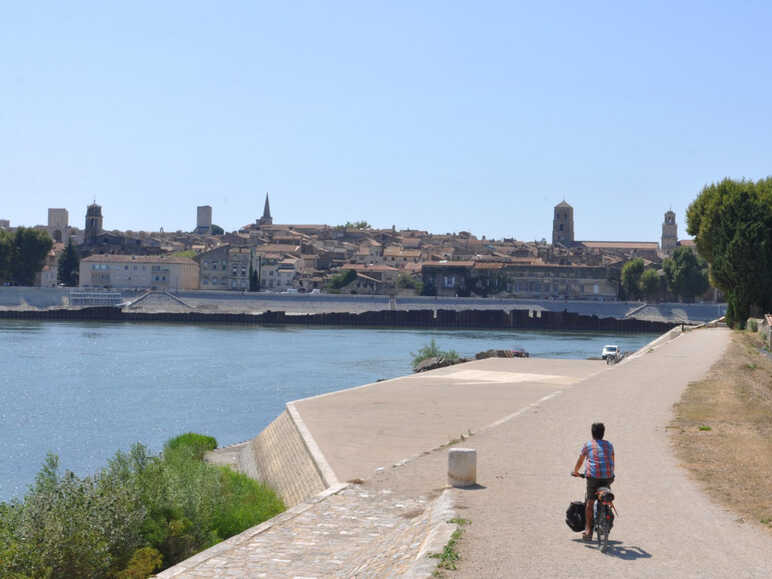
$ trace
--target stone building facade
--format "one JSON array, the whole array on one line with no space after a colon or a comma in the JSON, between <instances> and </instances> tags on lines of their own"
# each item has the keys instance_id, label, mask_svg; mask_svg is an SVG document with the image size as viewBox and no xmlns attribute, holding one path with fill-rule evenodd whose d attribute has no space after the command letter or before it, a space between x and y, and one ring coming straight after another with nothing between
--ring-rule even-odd
<instances>
[{"instance_id":1,"label":"stone building facade","mask_svg":"<svg viewBox=\"0 0 772 579\"><path fill-rule=\"evenodd\" d=\"M188 258L166 258L158 256L143 256L99 254L82 259L80 263L79 275L79 286L104 288L182 290L199 289L199 264Z\"/></svg>"},{"instance_id":2,"label":"stone building facade","mask_svg":"<svg viewBox=\"0 0 772 579\"><path fill-rule=\"evenodd\" d=\"M424 288L431 287L441 296L467 296L472 295L543 299L567 299L612 300L618 296L618 285L608 267L576 265L463 262L442 263L424 263L422 270Z\"/></svg>"},{"instance_id":3,"label":"stone building facade","mask_svg":"<svg viewBox=\"0 0 772 579\"><path fill-rule=\"evenodd\" d=\"M198 257L200 268L200 289L215 290L234 290L241 291L249 289L249 274L252 261L252 250L247 247L239 247L228 245L223 245L211 250L201 253Z\"/></svg>"}]
</instances>

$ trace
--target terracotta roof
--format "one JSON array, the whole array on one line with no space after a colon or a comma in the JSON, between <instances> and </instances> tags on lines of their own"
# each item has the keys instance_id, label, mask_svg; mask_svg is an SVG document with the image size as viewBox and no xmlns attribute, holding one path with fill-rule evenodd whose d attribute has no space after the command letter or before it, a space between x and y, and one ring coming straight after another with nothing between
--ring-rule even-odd
<instances>
[{"instance_id":1,"label":"terracotta roof","mask_svg":"<svg viewBox=\"0 0 772 579\"><path fill-rule=\"evenodd\" d=\"M294 253L300 251L300 246L292 244L266 244L262 245L256 246L255 251L257 253Z\"/></svg>"},{"instance_id":2,"label":"terracotta roof","mask_svg":"<svg viewBox=\"0 0 772 579\"><path fill-rule=\"evenodd\" d=\"M470 268L475 266L475 262L471 261L447 261L445 262L442 261L438 262L426 262L422 264L423 268L461 268L466 267Z\"/></svg>"},{"instance_id":3,"label":"terracotta roof","mask_svg":"<svg viewBox=\"0 0 772 579\"><path fill-rule=\"evenodd\" d=\"M198 265L195 261L189 258L181 257L168 258L161 256L137 256L125 255L103 254L96 254L80 260L83 262L98 262L102 263L106 262L123 263L162 263L189 264Z\"/></svg>"},{"instance_id":4,"label":"terracotta roof","mask_svg":"<svg viewBox=\"0 0 772 579\"><path fill-rule=\"evenodd\" d=\"M399 271L398 269L390 266L384 265L374 265L352 264L346 264L341 268L345 269L349 269L355 271L362 271L385 272L390 271L395 272Z\"/></svg>"},{"instance_id":5,"label":"terracotta roof","mask_svg":"<svg viewBox=\"0 0 772 579\"><path fill-rule=\"evenodd\" d=\"M580 243L588 248L607 249L653 249L655 250L659 248L658 242L644 242L622 241L581 241Z\"/></svg>"},{"instance_id":6,"label":"terracotta roof","mask_svg":"<svg viewBox=\"0 0 772 579\"><path fill-rule=\"evenodd\" d=\"M690 247L696 247L696 243L694 239L687 239L683 240L679 240L678 243L679 246Z\"/></svg>"}]
</instances>

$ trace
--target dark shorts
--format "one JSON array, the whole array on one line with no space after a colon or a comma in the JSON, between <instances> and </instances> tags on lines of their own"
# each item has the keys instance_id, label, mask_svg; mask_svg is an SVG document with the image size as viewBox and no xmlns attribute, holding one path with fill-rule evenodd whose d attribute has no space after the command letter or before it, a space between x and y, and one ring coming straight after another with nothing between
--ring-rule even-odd
<instances>
[{"instance_id":1,"label":"dark shorts","mask_svg":"<svg viewBox=\"0 0 772 579\"><path fill-rule=\"evenodd\" d=\"M586 495L586 501L591 500L589 499L596 500L596 492L598 488L606 486L606 487L610 487L614 480L614 477L610 478L598 478L586 477L587 488Z\"/></svg>"}]
</instances>

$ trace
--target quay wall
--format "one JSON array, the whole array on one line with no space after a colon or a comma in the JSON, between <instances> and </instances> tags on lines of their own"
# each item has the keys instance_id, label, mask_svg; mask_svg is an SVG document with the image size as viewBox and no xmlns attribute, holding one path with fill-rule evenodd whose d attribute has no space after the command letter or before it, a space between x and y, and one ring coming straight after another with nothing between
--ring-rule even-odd
<instances>
[{"instance_id":1,"label":"quay wall","mask_svg":"<svg viewBox=\"0 0 772 579\"><path fill-rule=\"evenodd\" d=\"M304 314L293 314L281 311L268 311L256 314L185 312L165 312L153 313L128 311L110 307L93 307L80 309L18 310L0 310L0 318L34 320L113 321L193 323L224 323L237 324L278 325L388 327L514 329L631 332L665 332L677 324L670 322L651 321L632 318L602 318L564 311L502 310L384 310L357 313L345 312L335 312Z\"/></svg>"},{"instance_id":2,"label":"quay wall","mask_svg":"<svg viewBox=\"0 0 772 579\"><path fill-rule=\"evenodd\" d=\"M242 447L239 454L238 469L249 477L267 484L273 488L289 508L325 490L327 486L302 435L299 431L288 410L285 410L258 435Z\"/></svg>"}]
</instances>

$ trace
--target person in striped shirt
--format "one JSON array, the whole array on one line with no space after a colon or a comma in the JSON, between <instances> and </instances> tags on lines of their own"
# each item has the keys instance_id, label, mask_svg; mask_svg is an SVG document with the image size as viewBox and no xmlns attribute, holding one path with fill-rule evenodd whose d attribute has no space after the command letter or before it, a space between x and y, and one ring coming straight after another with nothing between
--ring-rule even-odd
<instances>
[{"instance_id":1,"label":"person in striped shirt","mask_svg":"<svg viewBox=\"0 0 772 579\"><path fill-rule=\"evenodd\" d=\"M605 427L603 423L593 423L591 427L592 440L584 444L574 469L573 476L579 476L579 470L586 459L585 475L587 484L585 512L586 518L586 526L582 538L587 539L592 539L593 510L597 489L601 487L609 487L614 479L614 446L608 441L603 439L605 434Z\"/></svg>"}]
</instances>

